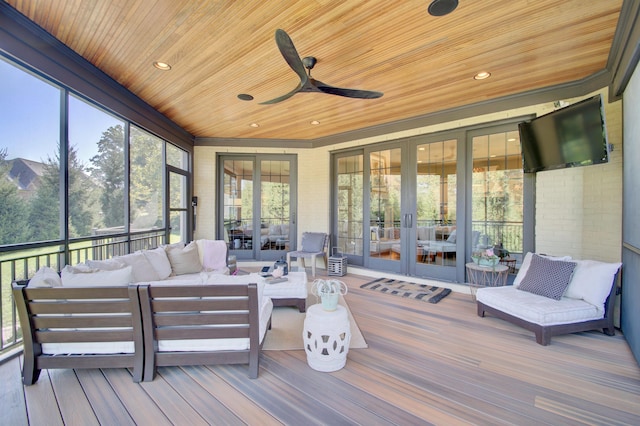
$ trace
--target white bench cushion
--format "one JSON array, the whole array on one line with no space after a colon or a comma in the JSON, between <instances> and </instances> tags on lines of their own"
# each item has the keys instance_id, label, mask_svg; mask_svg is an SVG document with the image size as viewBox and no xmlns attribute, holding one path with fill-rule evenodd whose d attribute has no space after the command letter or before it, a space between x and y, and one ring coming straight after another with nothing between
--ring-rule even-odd
<instances>
[{"instance_id":1,"label":"white bench cushion","mask_svg":"<svg viewBox=\"0 0 640 426\"><path fill-rule=\"evenodd\" d=\"M241 350L249 350L249 338L229 338L227 339L196 339L174 340L158 340L158 352L187 352L210 351ZM259 323L260 342L262 342L266 333L273 308L273 304L270 298L264 297L260 306Z\"/></svg>"},{"instance_id":2,"label":"white bench cushion","mask_svg":"<svg viewBox=\"0 0 640 426\"><path fill-rule=\"evenodd\" d=\"M574 323L603 318L605 311L583 300L564 297L559 301L520 290L511 286L489 287L478 289L476 295L477 301L523 320L544 326Z\"/></svg>"}]
</instances>

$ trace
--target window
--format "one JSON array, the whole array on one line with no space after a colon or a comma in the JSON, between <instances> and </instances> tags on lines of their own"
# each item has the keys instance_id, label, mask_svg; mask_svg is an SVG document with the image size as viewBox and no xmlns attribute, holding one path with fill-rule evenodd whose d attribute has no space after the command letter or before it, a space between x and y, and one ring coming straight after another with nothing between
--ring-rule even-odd
<instances>
[{"instance_id":1,"label":"window","mask_svg":"<svg viewBox=\"0 0 640 426\"><path fill-rule=\"evenodd\" d=\"M480 234L475 250L490 247L496 247L505 249L511 254L513 258L520 259L523 252L523 242L524 192L522 163L519 136L518 131L508 131L473 137L472 212L472 229Z\"/></svg>"},{"instance_id":2,"label":"window","mask_svg":"<svg viewBox=\"0 0 640 426\"><path fill-rule=\"evenodd\" d=\"M130 126L130 188L129 192L130 202L130 224L132 232L148 229L156 229L163 227L163 200L162 183L164 169L162 165L162 158L163 140L135 126Z\"/></svg>"},{"instance_id":3,"label":"window","mask_svg":"<svg viewBox=\"0 0 640 426\"><path fill-rule=\"evenodd\" d=\"M69 206L69 234L70 238L124 232L125 214L125 153L124 122L84 101L74 96L69 96L68 194Z\"/></svg>"},{"instance_id":4,"label":"window","mask_svg":"<svg viewBox=\"0 0 640 426\"><path fill-rule=\"evenodd\" d=\"M62 234L60 223L60 139L61 89L50 84L28 72L0 59L0 110L2 114L3 141L0 145L0 196L3 201L0 205L0 244L4 245L35 241L56 240L61 238Z\"/></svg>"},{"instance_id":5,"label":"window","mask_svg":"<svg viewBox=\"0 0 640 426\"><path fill-rule=\"evenodd\" d=\"M342 253L359 256L363 256L363 221L364 217L363 206L363 154L357 154L344 157L338 158L337 163L337 243Z\"/></svg>"}]
</instances>

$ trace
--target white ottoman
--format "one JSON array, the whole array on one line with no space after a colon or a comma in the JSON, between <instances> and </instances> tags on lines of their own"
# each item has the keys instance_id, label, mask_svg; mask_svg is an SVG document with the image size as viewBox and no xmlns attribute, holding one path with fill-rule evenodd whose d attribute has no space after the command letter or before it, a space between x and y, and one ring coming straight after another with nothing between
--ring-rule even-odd
<instances>
[{"instance_id":1,"label":"white ottoman","mask_svg":"<svg viewBox=\"0 0 640 426\"><path fill-rule=\"evenodd\" d=\"M297 306L300 312L305 312L306 306L306 301L308 294L307 279L307 275L305 271L299 272L290 272L284 277L288 280L282 283L270 284L266 284L264 290L264 295L271 298L274 307L283 306ZM261 280L266 282L263 277L258 274L250 274L257 280Z\"/></svg>"},{"instance_id":2,"label":"white ottoman","mask_svg":"<svg viewBox=\"0 0 640 426\"><path fill-rule=\"evenodd\" d=\"M351 337L350 324L347 311L343 306L338 305L336 311L325 311L320 303L308 307L303 330L303 339L308 365L315 370L323 372L331 372L343 368L346 362Z\"/></svg>"}]
</instances>

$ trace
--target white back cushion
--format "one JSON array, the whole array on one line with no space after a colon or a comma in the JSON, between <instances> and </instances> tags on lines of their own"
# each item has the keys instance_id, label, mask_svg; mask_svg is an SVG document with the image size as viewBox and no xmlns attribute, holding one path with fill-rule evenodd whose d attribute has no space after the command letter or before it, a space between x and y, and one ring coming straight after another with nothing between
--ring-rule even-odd
<instances>
[{"instance_id":1,"label":"white back cushion","mask_svg":"<svg viewBox=\"0 0 640 426\"><path fill-rule=\"evenodd\" d=\"M147 250L141 251L155 270L158 275L160 280L165 279L170 276L172 271L170 263L164 248L159 246L157 249Z\"/></svg>"},{"instance_id":2,"label":"white back cushion","mask_svg":"<svg viewBox=\"0 0 640 426\"><path fill-rule=\"evenodd\" d=\"M155 281L160 279L158 274L152 265L142 253L133 253L118 257L114 258L132 267L132 270L134 282L142 282Z\"/></svg>"},{"instance_id":3,"label":"white back cushion","mask_svg":"<svg viewBox=\"0 0 640 426\"><path fill-rule=\"evenodd\" d=\"M573 275L565 292L564 296L576 299L581 299L599 308L604 309L604 304L610 292L613 279L618 270L621 266L621 263L608 263L591 260L578 260Z\"/></svg>"},{"instance_id":4,"label":"white back cushion","mask_svg":"<svg viewBox=\"0 0 640 426\"><path fill-rule=\"evenodd\" d=\"M62 281L60 275L53 269L49 267L45 266L39 269L34 276L30 279L28 284L30 288L45 287L58 287L62 286Z\"/></svg>"},{"instance_id":5,"label":"white back cushion","mask_svg":"<svg viewBox=\"0 0 640 426\"><path fill-rule=\"evenodd\" d=\"M61 272L62 283L64 287L108 286L118 286L127 285L133 281L132 266L126 266L120 269L110 270L101 270L85 267L74 267L66 265Z\"/></svg>"}]
</instances>

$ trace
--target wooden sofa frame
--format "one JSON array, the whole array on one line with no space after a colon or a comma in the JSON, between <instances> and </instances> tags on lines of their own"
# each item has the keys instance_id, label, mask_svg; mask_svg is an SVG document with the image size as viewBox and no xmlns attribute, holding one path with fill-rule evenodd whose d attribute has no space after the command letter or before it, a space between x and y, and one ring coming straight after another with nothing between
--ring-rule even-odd
<instances>
[{"instance_id":1,"label":"wooden sofa frame","mask_svg":"<svg viewBox=\"0 0 640 426\"><path fill-rule=\"evenodd\" d=\"M259 313L257 284L253 283L246 285L213 285L209 286L195 285L148 285L142 284L138 287L141 309L144 338L144 366L143 381L151 381L155 377L157 367L163 366L207 365L222 364L249 364L249 378L258 377L259 358L261 347L259 331ZM249 338L249 350L219 350L184 352L179 351L163 352L158 351L158 340L222 339Z\"/></svg>"},{"instance_id":2,"label":"wooden sofa frame","mask_svg":"<svg viewBox=\"0 0 640 426\"><path fill-rule=\"evenodd\" d=\"M25 385L31 385L38 381L41 369L64 368L131 368L133 372L133 381L138 382L142 379L143 367L143 337L137 287L35 288L27 288L27 280L12 283L12 290L23 334L24 359L23 372L23 381ZM134 353L100 354L69 354L51 355L42 353L42 344L49 343L67 344L76 342L108 343L113 342L133 342Z\"/></svg>"},{"instance_id":3,"label":"wooden sofa frame","mask_svg":"<svg viewBox=\"0 0 640 426\"><path fill-rule=\"evenodd\" d=\"M605 313L603 318L601 319L572 323L545 326L527 321L477 301L477 316L484 317L486 313L519 326L535 333L536 341L539 344L545 346L550 344L551 338L553 336L592 330L602 329L603 333L610 336L615 336L614 317L614 310L617 286L618 272L614 277L609 294L605 302Z\"/></svg>"},{"instance_id":4,"label":"wooden sofa frame","mask_svg":"<svg viewBox=\"0 0 640 426\"><path fill-rule=\"evenodd\" d=\"M232 364L249 364L249 378L258 377L258 365L261 348L259 330L259 313L257 283L197 286L132 284L127 287L29 288L27 280L12 283L12 290L23 334L23 381L26 386L37 382L41 369L64 368L131 368L134 382L153 380L157 366ZM183 352L158 352L158 339L215 339L220 338L249 338L249 350ZM133 342L134 353L86 354L64 354L51 355L42 353L42 343L80 343L84 342L100 343L119 342Z\"/></svg>"}]
</instances>

